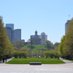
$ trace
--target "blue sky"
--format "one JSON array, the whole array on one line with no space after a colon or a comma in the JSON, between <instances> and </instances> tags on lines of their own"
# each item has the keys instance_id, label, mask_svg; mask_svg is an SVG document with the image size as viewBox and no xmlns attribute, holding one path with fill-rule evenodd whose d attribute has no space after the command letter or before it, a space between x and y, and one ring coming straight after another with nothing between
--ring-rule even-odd
<instances>
[{"instance_id":1,"label":"blue sky","mask_svg":"<svg viewBox=\"0 0 73 73\"><path fill-rule=\"evenodd\" d=\"M28 40L29 39L31 34L34 34L35 30L39 31L38 32L39 35L41 32L45 32L48 36L48 40L52 41L53 43L57 42L61 42L60 41L65 32L65 25L66 21L72 18L73 16L73 0L0 0L0 16L3 16L3 19L5 24L8 23L14 23L15 25L15 29L19 28L22 29L22 39Z\"/></svg>"}]
</instances>

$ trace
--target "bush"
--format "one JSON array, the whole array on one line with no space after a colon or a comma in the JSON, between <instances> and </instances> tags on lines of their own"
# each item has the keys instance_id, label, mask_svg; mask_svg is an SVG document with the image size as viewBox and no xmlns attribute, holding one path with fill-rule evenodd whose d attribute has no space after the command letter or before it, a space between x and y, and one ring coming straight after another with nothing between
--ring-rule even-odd
<instances>
[{"instance_id":1,"label":"bush","mask_svg":"<svg viewBox=\"0 0 73 73\"><path fill-rule=\"evenodd\" d=\"M16 58L26 58L27 56L27 52L21 51L15 51L14 56Z\"/></svg>"}]
</instances>

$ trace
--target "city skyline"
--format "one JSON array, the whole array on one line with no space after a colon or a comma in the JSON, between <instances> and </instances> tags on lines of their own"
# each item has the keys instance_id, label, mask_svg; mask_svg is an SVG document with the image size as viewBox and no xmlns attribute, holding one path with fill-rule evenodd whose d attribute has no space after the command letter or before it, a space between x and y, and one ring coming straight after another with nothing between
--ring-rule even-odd
<instances>
[{"instance_id":1,"label":"city skyline","mask_svg":"<svg viewBox=\"0 0 73 73\"><path fill-rule=\"evenodd\" d=\"M65 33L65 24L67 21L68 20L72 18L73 16L73 0L54 0L56 1L50 0L19 0L21 1L15 0L11 0L13 1L8 0L4 1L6 0L1 0L0 5L0 16L3 16L3 20L5 24L9 23L13 23L15 25L15 29L19 29L19 27L22 31L22 39L25 39L27 41L30 37L31 34L35 34L34 33L36 29L39 33L38 34L42 33L40 32L45 32L48 36L48 40L52 41L53 43L57 42L61 42L60 41L62 37Z\"/></svg>"},{"instance_id":2,"label":"city skyline","mask_svg":"<svg viewBox=\"0 0 73 73\"><path fill-rule=\"evenodd\" d=\"M21 36L21 29L14 29L14 24L9 24L11 23L7 24L6 23L5 29L6 27L6 32L10 41L12 42L10 43L14 43L13 44L19 41L22 41Z\"/></svg>"}]
</instances>

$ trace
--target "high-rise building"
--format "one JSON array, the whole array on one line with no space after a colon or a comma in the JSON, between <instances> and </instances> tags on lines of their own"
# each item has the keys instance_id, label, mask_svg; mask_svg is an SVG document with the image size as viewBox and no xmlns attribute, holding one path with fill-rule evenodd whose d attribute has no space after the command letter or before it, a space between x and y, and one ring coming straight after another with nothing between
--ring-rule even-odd
<instances>
[{"instance_id":1,"label":"high-rise building","mask_svg":"<svg viewBox=\"0 0 73 73\"><path fill-rule=\"evenodd\" d=\"M14 32L14 37L13 41L14 43L18 41L21 41L21 29L15 29Z\"/></svg>"},{"instance_id":2,"label":"high-rise building","mask_svg":"<svg viewBox=\"0 0 73 73\"><path fill-rule=\"evenodd\" d=\"M9 38L12 43L13 41L13 34L14 28L14 24L6 24L6 31Z\"/></svg>"},{"instance_id":3,"label":"high-rise building","mask_svg":"<svg viewBox=\"0 0 73 73\"><path fill-rule=\"evenodd\" d=\"M41 43L42 45L46 44L47 39L47 35L43 32L41 34Z\"/></svg>"},{"instance_id":4,"label":"high-rise building","mask_svg":"<svg viewBox=\"0 0 73 73\"><path fill-rule=\"evenodd\" d=\"M6 24L6 30L9 38L12 43L14 43L18 41L21 41L21 29L15 29L14 31L14 24Z\"/></svg>"},{"instance_id":5,"label":"high-rise building","mask_svg":"<svg viewBox=\"0 0 73 73\"><path fill-rule=\"evenodd\" d=\"M67 34L69 25L70 20L69 19L65 25L65 34Z\"/></svg>"},{"instance_id":6,"label":"high-rise building","mask_svg":"<svg viewBox=\"0 0 73 73\"><path fill-rule=\"evenodd\" d=\"M8 28L12 28L10 29L14 30L14 24L9 23L11 24L6 24L7 29Z\"/></svg>"},{"instance_id":7,"label":"high-rise building","mask_svg":"<svg viewBox=\"0 0 73 73\"><path fill-rule=\"evenodd\" d=\"M12 43L13 41L13 30L10 28L6 27L6 31L9 38Z\"/></svg>"},{"instance_id":8,"label":"high-rise building","mask_svg":"<svg viewBox=\"0 0 73 73\"><path fill-rule=\"evenodd\" d=\"M66 34L71 30L73 30L73 28L71 28L73 25L73 17L70 21L69 19L65 25L65 34Z\"/></svg>"}]
</instances>

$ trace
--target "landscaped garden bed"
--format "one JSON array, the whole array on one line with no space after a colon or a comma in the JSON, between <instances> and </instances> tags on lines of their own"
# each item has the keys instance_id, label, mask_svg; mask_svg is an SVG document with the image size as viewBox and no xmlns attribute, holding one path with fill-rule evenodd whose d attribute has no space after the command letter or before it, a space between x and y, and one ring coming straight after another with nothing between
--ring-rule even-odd
<instances>
[{"instance_id":1,"label":"landscaped garden bed","mask_svg":"<svg viewBox=\"0 0 73 73\"><path fill-rule=\"evenodd\" d=\"M14 58L10 61L6 63L9 64L29 64L31 62L41 62L43 64L60 64L64 63L64 62L56 58Z\"/></svg>"}]
</instances>

